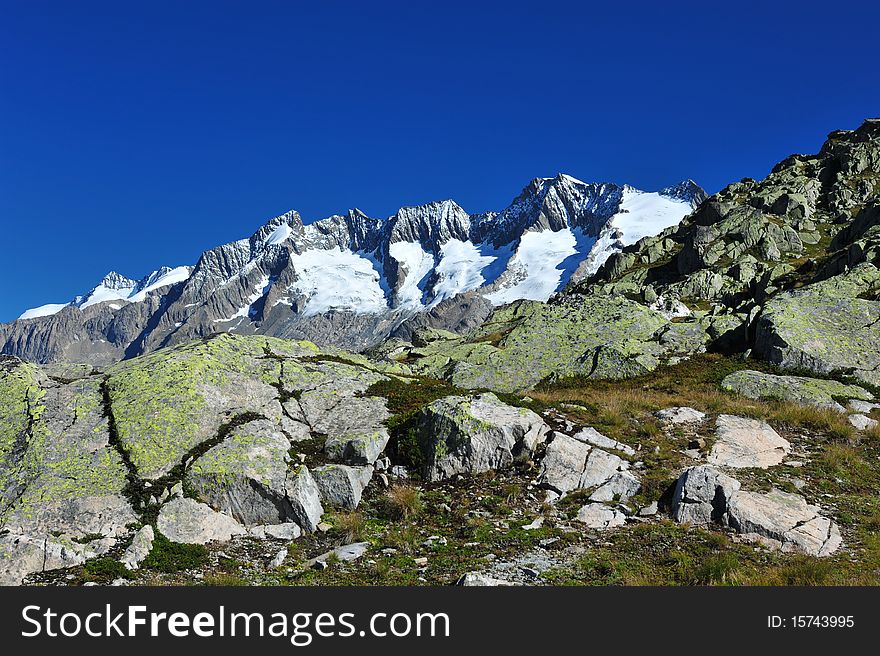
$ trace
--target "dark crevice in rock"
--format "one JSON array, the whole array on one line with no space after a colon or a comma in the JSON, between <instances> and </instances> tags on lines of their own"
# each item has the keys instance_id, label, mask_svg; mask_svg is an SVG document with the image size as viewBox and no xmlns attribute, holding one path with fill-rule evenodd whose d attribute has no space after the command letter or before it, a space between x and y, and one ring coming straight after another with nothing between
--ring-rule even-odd
<instances>
[{"instance_id":1,"label":"dark crevice in rock","mask_svg":"<svg viewBox=\"0 0 880 656\"><path fill-rule=\"evenodd\" d=\"M123 495L127 498L136 513L143 514L143 509L146 505L149 494L143 480L138 476L136 467L132 461L129 453L121 441L112 407L112 401L109 386L109 378L105 377L101 382L100 389L104 416L108 423L108 443L118 454L126 470L126 484L122 491Z\"/></svg>"}]
</instances>

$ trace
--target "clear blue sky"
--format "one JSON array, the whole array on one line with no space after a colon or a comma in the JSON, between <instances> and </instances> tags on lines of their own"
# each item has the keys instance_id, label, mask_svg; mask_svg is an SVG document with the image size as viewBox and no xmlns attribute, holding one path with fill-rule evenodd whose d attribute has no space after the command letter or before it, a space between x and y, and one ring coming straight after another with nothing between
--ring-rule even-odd
<instances>
[{"instance_id":1,"label":"clear blue sky","mask_svg":"<svg viewBox=\"0 0 880 656\"><path fill-rule=\"evenodd\" d=\"M137 278L164 264L194 263L202 250L248 235L266 219L295 207L309 221L356 206L374 216L389 216L401 205L452 197L470 211L503 208L531 178L565 172L588 181L608 180L653 189L691 176L712 192L743 176L763 177L775 162L793 152L814 152L831 129L856 127L864 117L880 115L880 70L877 47L878 5L865 2L498 2L261 2L53 2L0 0L0 219L2 226L0 321L12 319L29 306L65 301L87 290L111 268Z\"/></svg>"}]
</instances>

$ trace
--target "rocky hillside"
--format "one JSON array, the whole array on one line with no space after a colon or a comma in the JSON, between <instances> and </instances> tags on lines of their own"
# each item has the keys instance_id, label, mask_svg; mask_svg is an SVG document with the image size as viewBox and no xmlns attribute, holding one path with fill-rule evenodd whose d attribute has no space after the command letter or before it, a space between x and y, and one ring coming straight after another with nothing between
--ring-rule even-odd
<instances>
[{"instance_id":1,"label":"rocky hillside","mask_svg":"<svg viewBox=\"0 0 880 656\"><path fill-rule=\"evenodd\" d=\"M194 267L163 268L138 281L111 272L95 288L65 304L48 304L25 312L18 321L0 327L0 352L36 362L76 361L103 364L221 332L270 335L359 350L382 341L392 333L408 338L415 327L432 326L464 332L478 325L494 307L522 298L546 300L563 286L591 272L622 247L675 224L705 198L705 192L690 180L652 193L613 184L588 184L562 174L554 178L534 179L508 207L499 213L470 214L452 200L402 208L387 220L371 219L357 209L306 225L295 210L270 220L249 238L206 251Z\"/></svg>"},{"instance_id":2,"label":"rocky hillside","mask_svg":"<svg viewBox=\"0 0 880 656\"><path fill-rule=\"evenodd\" d=\"M479 328L465 336L436 332L418 344L401 342L383 347L382 355L405 359L416 372L444 378L465 387L526 391L538 383L568 377L610 378L635 376L700 352L751 353L783 368L854 378L873 385L880 383L880 330L880 120L867 120L858 130L832 132L818 156L793 156L778 164L764 181L742 180L708 199L680 223L613 254L595 274L571 285L548 304L523 300L495 310Z\"/></svg>"},{"instance_id":3,"label":"rocky hillside","mask_svg":"<svg viewBox=\"0 0 880 656\"><path fill-rule=\"evenodd\" d=\"M358 355L300 340L220 333L106 365L34 364L9 356L0 363L0 581L9 584L309 584L880 584L880 249L877 202L880 184L880 121L868 121L856 131L832 133L819 155L789 157L761 182L744 180L708 199L678 225L632 244L548 302L522 299L496 308L465 335L438 328L428 310L408 330ZM490 221L516 233L523 228L514 212ZM557 229L549 213L543 232Z\"/></svg>"}]
</instances>

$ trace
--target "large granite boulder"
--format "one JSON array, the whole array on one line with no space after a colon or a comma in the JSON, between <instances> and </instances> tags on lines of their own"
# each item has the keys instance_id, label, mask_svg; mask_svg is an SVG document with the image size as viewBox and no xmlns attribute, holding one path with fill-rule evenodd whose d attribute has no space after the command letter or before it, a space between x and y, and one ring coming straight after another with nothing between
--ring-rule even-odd
<instances>
[{"instance_id":1,"label":"large granite boulder","mask_svg":"<svg viewBox=\"0 0 880 656\"><path fill-rule=\"evenodd\" d=\"M539 416L530 410L507 405L490 392L474 397L452 396L434 401L423 409L418 416L416 431L424 463L422 474L426 480L435 481L449 478L457 474L473 474L507 467L513 464L515 456L522 452L528 453L546 438L549 428Z\"/></svg>"},{"instance_id":2,"label":"large granite boulder","mask_svg":"<svg viewBox=\"0 0 880 656\"><path fill-rule=\"evenodd\" d=\"M757 325L755 351L769 361L786 368L807 369L825 374L834 373L849 375L873 385L880 385L880 301L864 299L864 295L880 290L880 272L873 264L863 263L848 272L794 291L779 294L767 303Z\"/></svg>"},{"instance_id":3,"label":"large granite boulder","mask_svg":"<svg viewBox=\"0 0 880 656\"><path fill-rule=\"evenodd\" d=\"M702 465L686 469L678 479L672 501L672 516L677 522L700 526L716 523L730 528L747 538L784 551L793 551L815 556L829 556L843 544L840 533L835 522L822 514L820 508L809 504L802 496L773 489L767 493L743 491L738 481L709 466Z\"/></svg>"},{"instance_id":4,"label":"large granite boulder","mask_svg":"<svg viewBox=\"0 0 880 656\"><path fill-rule=\"evenodd\" d=\"M542 461L538 479L539 484L559 495L563 495L577 489L595 489L590 498L593 501L624 501L637 493L640 487L640 482L630 471L629 462L618 456L588 443L561 433L553 433L552 439L549 443Z\"/></svg>"}]
</instances>

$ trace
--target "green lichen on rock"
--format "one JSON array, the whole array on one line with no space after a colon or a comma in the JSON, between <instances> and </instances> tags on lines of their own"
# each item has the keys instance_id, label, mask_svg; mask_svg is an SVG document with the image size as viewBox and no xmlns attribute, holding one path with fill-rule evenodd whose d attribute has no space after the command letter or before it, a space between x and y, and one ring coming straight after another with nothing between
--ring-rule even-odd
<instances>
[{"instance_id":1,"label":"green lichen on rock","mask_svg":"<svg viewBox=\"0 0 880 656\"><path fill-rule=\"evenodd\" d=\"M228 415L249 411L258 411L278 394L270 385L279 381L282 366L276 359L264 357L268 338L221 335L214 338L159 352L117 365L108 371L107 388L118 438L142 478L155 479L170 471L185 454L202 442L213 437Z\"/></svg>"},{"instance_id":2,"label":"green lichen on rock","mask_svg":"<svg viewBox=\"0 0 880 656\"><path fill-rule=\"evenodd\" d=\"M28 484L41 471L47 435L40 419L46 407L41 403L46 394L39 384L40 371L36 366L10 358L5 358L0 361L0 524L8 510L24 492Z\"/></svg>"},{"instance_id":3,"label":"green lichen on rock","mask_svg":"<svg viewBox=\"0 0 880 656\"><path fill-rule=\"evenodd\" d=\"M855 385L849 385L833 380L820 379L797 376L781 376L748 370L743 370L731 374L723 379L721 385L722 389L754 399L774 399L823 408L833 408L843 412L844 408L838 401L852 399L869 401L873 400L873 395L863 388Z\"/></svg>"},{"instance_id":4,"label":"green lichen on rock","mask_svg":"<svg viewBox=\"0 0 880 656\"><path fill-rule=\"evenodd\" d=\"M880 302L859 297L880 288L880 272L873 264L863 263L848 273L789 292L780 294L768 302L758 322L755 349L764 358L785 368L806 369L825 374L834 373L849 375L872 384L880 383Z\"/></svg>"},{"instance_id":5,"label":"green lichen on rock","mask_svg":"<svg viewBox=\"0 0 880 656\"><path fill-rule=\"evenodd\" d=\"M47 505L71 500L119 495L125 486L127 471L118 452L109 443L109 428L101 402L100 378L89 378L62 385L51 384L43 391L40 414L31 422L29 439L19 470L23 485L9 514L22 520L34 517Z\"/></svg>"},{"instance_id":6,"label":"green lichen on rock","mask_svg":"<svg viewBox=\"0 0 880 656\"><path fill-rule=\"evenodd\" d=\"M581 297L557 304L522 301L498 309L467 341L439 340L411 352L413 372L423 375L448 379L456 386L469 389L490 389L507 393L529 389L542 380L576 376L614 378L636 375L653 370L670 350L659 343L659 336L670 323L662 314L626 297Z\"/></svg>"}]
</instances>

